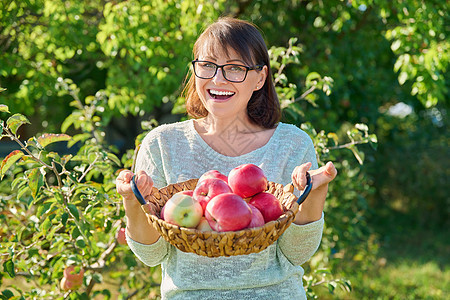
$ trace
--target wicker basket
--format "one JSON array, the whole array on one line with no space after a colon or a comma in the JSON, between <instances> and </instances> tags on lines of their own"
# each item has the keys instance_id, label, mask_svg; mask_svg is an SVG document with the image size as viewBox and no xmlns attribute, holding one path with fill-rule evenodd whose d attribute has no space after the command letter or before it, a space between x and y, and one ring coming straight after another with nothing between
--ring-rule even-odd
<instances>
[{"instance_id":1,"label":"wicker basket","mask_svg":"<svg viewBox=\"0 0 450 300\"><path fill-rule=\"evenodd\" d=\"M237 231L223 232L210 231L204 232L194 229L177 226L166 222L158 217L161 209L171 196L178 192L185 190L193 190L197 183L198 179L192 179L180 183L172 184L158 190L154 188L150 201L150 203L144 202L135 185L133 190L142 205L142 208L147 215L150 222L165 240L183 252L188 252L210 257L241 255L260 252L276 241L280 236L291 224L299 208L296 197L293 193L293 188L292 183L286 186L273 182L269 182L267 192L271 193L282 203L285 213L276 220L267 223L261 227L245 229ZM308 195L302 195L304 199ZM140 201L138 195L141 197Z\"/></svg>"}]
</instances>

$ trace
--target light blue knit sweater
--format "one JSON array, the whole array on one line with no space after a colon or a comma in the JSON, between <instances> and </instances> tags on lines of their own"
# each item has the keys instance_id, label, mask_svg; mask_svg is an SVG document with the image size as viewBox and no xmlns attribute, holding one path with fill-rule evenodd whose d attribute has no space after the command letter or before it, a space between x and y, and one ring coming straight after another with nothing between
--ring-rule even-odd
<instances>
[{"instance_id":1,"label":"light blue knit sweater","mask_svg":"<svg viewBox=\"0 0 450 300\"><path fill-rule=\"evenodd\" d=\"M261 252L247 255L211 258L180 251L161 238L153 245L143 245L127 237L129 247L141 261L150 266L161 264L162 270L161 294L163 299L278 299L306 299L305 292L302 283L303 269L300 265L306 262L317 250L321 240L324 220L323 216L319 221L304 225L292 224L276 242ZM214 169L228 175L229 171L240 164L252 163L262 168L268 180L283 184L291 183L291 173L295 167L306 162L313 162L312 170L318 166L312 141L306 133L292 125L279 123L273 135L267 144L258 149L243 155L235 157L225 156L212 149L195 130L193 120L189 120L172 124L160 126L149 133L144 139L137 158L136 171L145 170L152 178L157 188L194 178L198 178L206 171Z\"/></svg>"}]
</instances>

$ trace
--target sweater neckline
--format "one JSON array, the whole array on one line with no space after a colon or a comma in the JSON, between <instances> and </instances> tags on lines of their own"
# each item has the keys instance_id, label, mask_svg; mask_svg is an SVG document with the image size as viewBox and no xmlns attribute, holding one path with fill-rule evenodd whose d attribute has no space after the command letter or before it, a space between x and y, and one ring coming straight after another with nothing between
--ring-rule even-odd
<instances>
[{"instance_id":1,"label":"sweater neckline","mask_svg":"<svg viewBox=\"0 0 450 300\"><path fill-rule=\"evenodd\" d=\"M244 154L237 156L229 156L222 154L211 148L200 135L195 128L194 119L190 119L188 123L189 127L189 131L191 132L194 137L196 142L203 148L207 151L213 153L217 156L229 160L236 160L243 159L257 155L263 152L278 140L279 131L282 124L281 122L278 123L276 128L272 135L266 144L254 150Z\"/></svg>"}]
</instances>

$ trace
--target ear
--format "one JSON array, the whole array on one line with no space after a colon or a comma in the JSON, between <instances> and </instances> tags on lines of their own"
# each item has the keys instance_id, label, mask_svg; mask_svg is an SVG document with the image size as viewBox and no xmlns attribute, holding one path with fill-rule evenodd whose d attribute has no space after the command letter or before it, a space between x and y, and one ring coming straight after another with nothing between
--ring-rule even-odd
<instances>
[{"instance_id":1,"label":"ear","mask_svg":"<svg viewBox=\"0 0 450 300\"><path fill-rule=\"evenodd\" d=\"M258 80L254 89L254 91L260 90L263 86L267 77L268 71L268 69L266 65L264 65L262 69L258 72Z\"/></svg>"}]
</instances>

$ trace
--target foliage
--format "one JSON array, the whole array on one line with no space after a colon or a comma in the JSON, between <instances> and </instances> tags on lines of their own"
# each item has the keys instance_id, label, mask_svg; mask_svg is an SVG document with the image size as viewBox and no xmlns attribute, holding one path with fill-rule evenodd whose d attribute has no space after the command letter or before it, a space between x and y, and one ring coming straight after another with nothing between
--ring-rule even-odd
<instances>
[{"instance_id":1,"label":"foliage","mask_svg":"<svg viewBox=\"0 0 450 300\"><path fill-rule=\"evenodd\" d=\"M96 115L97 97L88 97L83 104L79 98L79 90L68 80L59 80L59 88L73 97L74 112L66 118L62 125L63 130L73 125L82 132L72 137L64 133L60 134L47 133L22 142L17 132L20 126L31 123L23 114L13 114L1 125L4 132L2 136L13 140L20 146L20 150L14 150L3 160L0 171L2 178L12 168L12 185L16 199L4 204L7 209L19 213L8 216L8 226L14 228L26 219L32 219L34 223L33 229L25 228L17 234L5 235L5 254L8 258L4 265L5 272L11 277L15 277L16 269L24 273L31 258L43 261L36 270L29 268L29 275L39 276L40 284L44 285L54 283L65 266L75 264L91 271L85 282L86 289L75 295L89 297L93 293L111 294L109 291L93 291L93 286L101 281L100 274L107 268L115 270L112 263L123 259L128 269L134 269L138 264L124 249L116 251L117 242L113 239L118 228L123 227L122 221L124 216L123 209L114 188L114 177L122 162L105 143L101 117ZM328 153L328 138L332 139L336 148L349 148L355 153L355 145L367 142L375 137L368 134L367 126L360 124L349 131L350 143L339 146L337 136L333 134L316 133L310 124L304 127L314 138L315 145L319 153ZM284 77L282 71L287 64L296 62L296 51L290 51L294 46L292 42L287 50L280 47L271 52L279 79ZM48 148L51 144L65 141L72 147L76 142L81 142L81 146L76 155L68 154L61 156ZM123 277L128 279L129 285L132 280L136 280L136 286L147 281L133 276L135 272L123 271ZM295 86L288 84L285 77L283 90L288 94L295 94ZM323 84L316 75L309 93ZM58 285L40 293L48 295L58 293ZM328 283L331 290L338 282L348 286L348 282L337 279ZM31 247L41 249L37 254L23 251ZM308 285L318 285L325 282L315 282L313 278L308 281ZM7 105L1 105L1 111L9 112ZM291 103L285 99L285 110L289 109ZM126 159L126 167L131 168L130 159ZM149 288L140 290L139 293L149 292ZM120 291L125 296L129 291ZM18 289L25 295L32 295ZM280 58L281 64L275 63ZM50 261L43 257L50 256ZM16 162L19 167L13 168ZM25 242L23 236L27 237Z\"/></svg>"},{"instance_id":2,"label":"foliage","mask_svg":"<svg viewBox=\"0 0 450 300\"><path fill-rule=\"evenodd\" d=\"M52 131L57 130L56 125L61 123L72 109L68 105L67 94L55 87L62 80L69 80L80 92L80 99L98 98L97 108L102 114L103 122L108 123L113 116L131 114L136 116L152 110L173 98L178 92L189 61L193 43L202 25L216 18L223 1L214 1L214 5L209 0L185 1L119 1L115 2L91 1L63 1L41 0L19 1L12 0L0 2L1 53L0 60L0 83L9 89L0 95L0 102L8 104L12 111L20 111L28 115L39 114L43 126Z\"/></svg>"},{"instance_id":3,"label":"foliage","mask_svg":"<svg viewBox=\"0 0 450 300\"><path fill-rule=\"evenodd\" d=\"M65 264L84 265L88 271L83 288L65 295L70 298L85 297L102 294L106 297L157 294L159 270L143 267L125 247L115 245L115 231L123 225L123 212L113 186L115 175L120 168L132 168L136 137L160 123L176 121L183 116L184 99L178 96L190 60L192 46L201 29L222 14L234 15L252 21L262 29L270 51L277 91L283 108L283 121L296 124L313 137L320 163L332 159L340 174L331 187L326 206L326 226L321 249L306 266L305 282L309 297L325 293L357 291L361 283L349 283L345 277L356 272L355 278L362 278L376 262L380 236L375 234L373 225L383 208L385 216L399 211L411 215L422 226L444 226L448 220L447 178L448 134L448 38L448 1L330 0L287 1L251 0L91 1L9 0L0 2L0 81L0 106L2 146L9 137L18 142L0 167L0 217L5 225L0 231L2 265L0 269L0 283L25 276L36 288L28 290L9 286L0 297L7 298L13 294L27 298L64 297L57 284ZM107 278L127 283L110 290L102 287ZM392 113L398 103L412 111L403 116Z\"/></svg>"},{"instance_id":4,"label":"foliage","mask_svg":"<svg viewBox=\"0 0 450 300\"><path fill-rule=\"evenodd\" d=\"M83 144L75 155L69 154L62 155L51 150L51 144L63 142L73 143L73 138L66 134L46 134L21 141L16 129L30 121L22 114L14 114L1 124L3 138L9 138L15 141L20 147L5 158L1 166L1 176L10 175L12 193L3 196L0 204L3 222L1 234L2 245L0 252L2 259L3 270L0 274L0 282L7 278L14 278L19 275L25 276L35 283L35 288L27 291L13 284L2 292L4 298L18 292L25 299L35 298L74 299L93 297L100 294L107 298L111 296L111 290L95 290L94 286L103 282L105 273L125 283L115 292L125 297L133 294L146 295L157 284L150 280L147 274L127 247L119 245L116 239L118 229L125 226L123 222L124 214L121 201L115 190L114 180L121 162L105 144L101 144L90 131L85 131L82 135L90 135L90 139L84 139ZM59 284L64 268L69 265L74 265L88 270L84 279L84 290L64 292L60 290ZM3 105L0 110L7 112L9 107Z\"/></svg>"}]
</instances>

